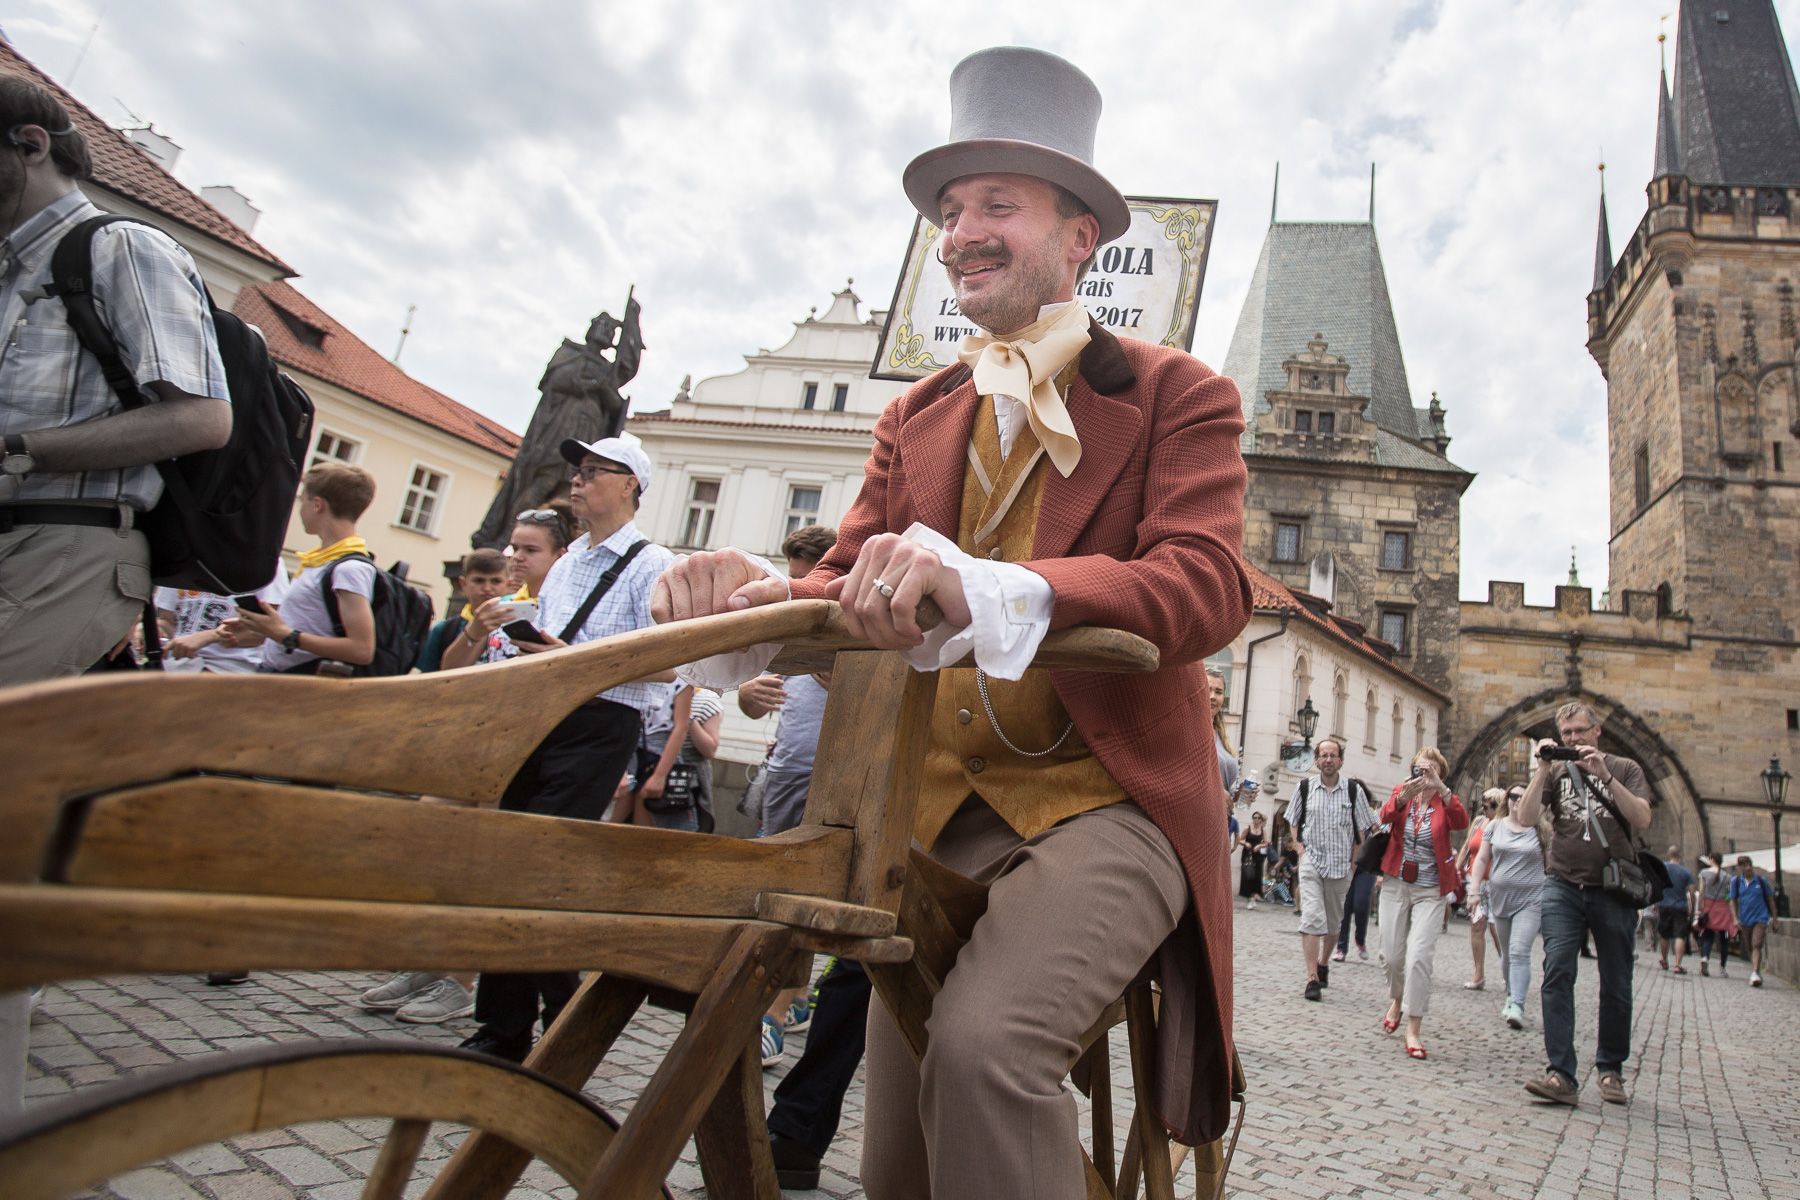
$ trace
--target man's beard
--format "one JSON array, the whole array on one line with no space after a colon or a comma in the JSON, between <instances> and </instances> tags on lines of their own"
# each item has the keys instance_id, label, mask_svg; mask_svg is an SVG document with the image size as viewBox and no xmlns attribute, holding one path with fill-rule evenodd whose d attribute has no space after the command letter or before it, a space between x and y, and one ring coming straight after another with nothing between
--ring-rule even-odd
<instances>
[{"instance_id":1,"label":"man's beard","mask_svg":"<svg viewBox=\"0 0 1800 1200\"><path fill-rule=\"evenodd\" d=\"M1060 230L1047 234L1042 244L1021 255L1015 255L998 239L946 257L946 267L962 313L987 332L1003 336L1020 330L1036 321L1043 305L1052 302L1062 287L1062 275L1051 247L1059 240ZM965 299L959 287L957 269L961 264L994 262L1004 265L1011 277L1000 286Z\"/></svg>"}]
</instances>

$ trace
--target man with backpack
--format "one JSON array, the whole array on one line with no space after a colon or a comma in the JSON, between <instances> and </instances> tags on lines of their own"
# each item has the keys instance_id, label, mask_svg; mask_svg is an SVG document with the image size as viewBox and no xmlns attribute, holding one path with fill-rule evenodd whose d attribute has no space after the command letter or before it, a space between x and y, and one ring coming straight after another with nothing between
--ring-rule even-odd
<instances>
[{"instance_id":1,"label":"man with backpack","mask_svg":"<svg viewBox=\"0 0 1800 1200\"><path fill-rule=\"evenodd\" d=\"M1340 775L1344 749L1334 738L1324 738L1315 747L1317 775L1302 780L1286 811L1294 848L1300 854L1298 877L1301 900L1300 934L1307 977L1304 993L1307 1000L1320 1001L1329 978L1328 956L1341 922L1357 849L1376 826L1366 787L1361 781Z\"/></svg>"},{"instance_id":2,"label":"man with backpack","mask_svg":"<svg viewBox=\"0 0 1800 1200\"><path fill-rule=\"evenodd\" d=\"M377 639L373 602L378 572L356 523L375 498L375 480L363 467L328 461L308 469L302 483L298 508L303 529L318 540L318 546L299 555L300 568L279 613L262 613L246 608L221 628L227 642L238 645L261 645L263 672L316 674L325 660L363 667L375 661Z\"/></svg>"},{"instance_id":3,"label":"man with backpack","mask_svg":"<svg viewBox=\"0 0 1800 1200\"><path fill-rule=\"evenodd\" d=\"M1760 973L1767 931L1779 924L1774 916L1774 900L1772 890L1766 878L1759 874L1748 855L1740 855L1738 859L1738 873L1730 882L1730 897L1733 914L1741 931L1744 947L1751 964L1750 987L1762 987L1762 978Z\"/></svg>"},{"instance_id":4,"label":"man with backpack","mask_svg":"<svg viewBox=\"0 0 1800 1200\"><path fill-rule=\"evenodd\" d=\"M76 187L92 174L89 149L66 109L47 89L17 74L0 74L0 292L6 347L0 358L0 627L0 686L75 674L92 665L124 638L152 598L151 549L141 524L163 495L164 481L154 463L226 445L232 430L232 404L204 285L189 254L162 232L131 221L110 225L92 235L88 285L119 349L137 405L129 408L82 346L54 280L52 256L65 237L100 211ZM247 590L267 581L271 561L258 578L244 583Z\"/></svg>"}]
</instances>

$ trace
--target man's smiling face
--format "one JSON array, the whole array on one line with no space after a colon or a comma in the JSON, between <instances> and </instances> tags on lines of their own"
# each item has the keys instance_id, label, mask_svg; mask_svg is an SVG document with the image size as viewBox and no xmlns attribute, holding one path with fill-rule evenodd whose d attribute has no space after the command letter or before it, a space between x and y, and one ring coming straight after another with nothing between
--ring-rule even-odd
<instances>
[{"instance_id":1,"label":"man's smiling face","mask_svg":"<svg viewBox=\"0 0 1800 1200\"><path fill-rule=\"evenodd\" d=\"M1079 266L1093 252L1098 240L1098 221L1088 212L1071 217L1058 212L1059 189L1047 182L1025 175L989 174L960 177L945 186L939 198L945 268L963 313L990 333L1011 334L1036 320L1041 306L1071 299Z\"/></svg>"}]
</instances>

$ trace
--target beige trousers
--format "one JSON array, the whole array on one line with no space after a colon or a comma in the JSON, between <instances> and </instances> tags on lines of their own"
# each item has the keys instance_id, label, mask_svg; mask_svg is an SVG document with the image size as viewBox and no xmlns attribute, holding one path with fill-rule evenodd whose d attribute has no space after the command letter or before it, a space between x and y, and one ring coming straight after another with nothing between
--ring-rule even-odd
<instances>
[{"instance_id":1,"label":"beige trousers","mask_svg":"<svg viewBox=\"0 0 1800 1200\"><path fill-rule=\"evenodd\" d=\"M934 1003L925 1060L916 1067L885 1008L873 1002L868 1026L866 1099L862 1183L870 1200L1005 1200L1009 1197L1079 1200L1085 1195L1074 1097L1064 1087L1082 1035L1151 958L1190 903L1184 871L1167 840L1143 812L1130 803L1115 804L1070 819L1024 842L984 803L971 799L948 824L932 852L945 865L990 884L989 905Z\"/></svg>"},{"instance_id":2,"label":"beige trousers","mask_svg":"<svg viewBox=\"0 0 1800 1200\"><path fill-rule=\"evenodd\" d=\"M1428 1010L1436 945L1441 931L1447 901L1435 886L1421 887L1390 877L1382 880L1379 904L1379 916L1391 999L1401 1000L1404 1015L1424 1017Z\"/></svg>"},{"instance_id":3,"label":"beige trousers","mask_svg":"<svg viewBox=\"0 0 1800 1200\"><path fill-rule=\"evenodd\" d=\"M148 545L143 532L70 525L25 525L0 536L0 687L76 675L93 665L131 631L152 594Z\"/></svg>"}]
</instances>

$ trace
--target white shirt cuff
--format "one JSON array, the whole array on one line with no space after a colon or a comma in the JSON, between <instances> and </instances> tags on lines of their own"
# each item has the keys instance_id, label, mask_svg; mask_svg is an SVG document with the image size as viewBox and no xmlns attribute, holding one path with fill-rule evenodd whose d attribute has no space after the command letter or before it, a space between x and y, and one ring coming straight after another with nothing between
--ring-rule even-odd
<instances>
[{"instance_id":1,"label":"white shirt cuff","mask_svg":"<svg viewBox=\"0 0 1800 1200\"><path fill-rule=\"evenodd\" d=\"M717 655L678 667L676 673L680 680L701 687L722 691L762 675L781 648L780 643L763 643L738 651ZM788 588L788 576L762 557L731 547L733 551L771 577L779 580ZM674 560L678 563L685 560L685 555Z\"/></svg>"},{"instance_id":2,"label":"white shirt cuff","mask_svg":"<svg viewBox=\"0 0 1800 1200\"><path fill-rule=\"evenodd\" d=\"M1047 580L1019 564L973 558L936 530L916 522L903 536L937 553L943 564L957 572L973 619L966 628L956 629L943 624L926 633L924 643L903 655L916 670L929 671L953 665L973 651L976 664L990 676L1007 680L1021 679L1049 628L1055 593Z\"/></svg>"}]
</instances>

